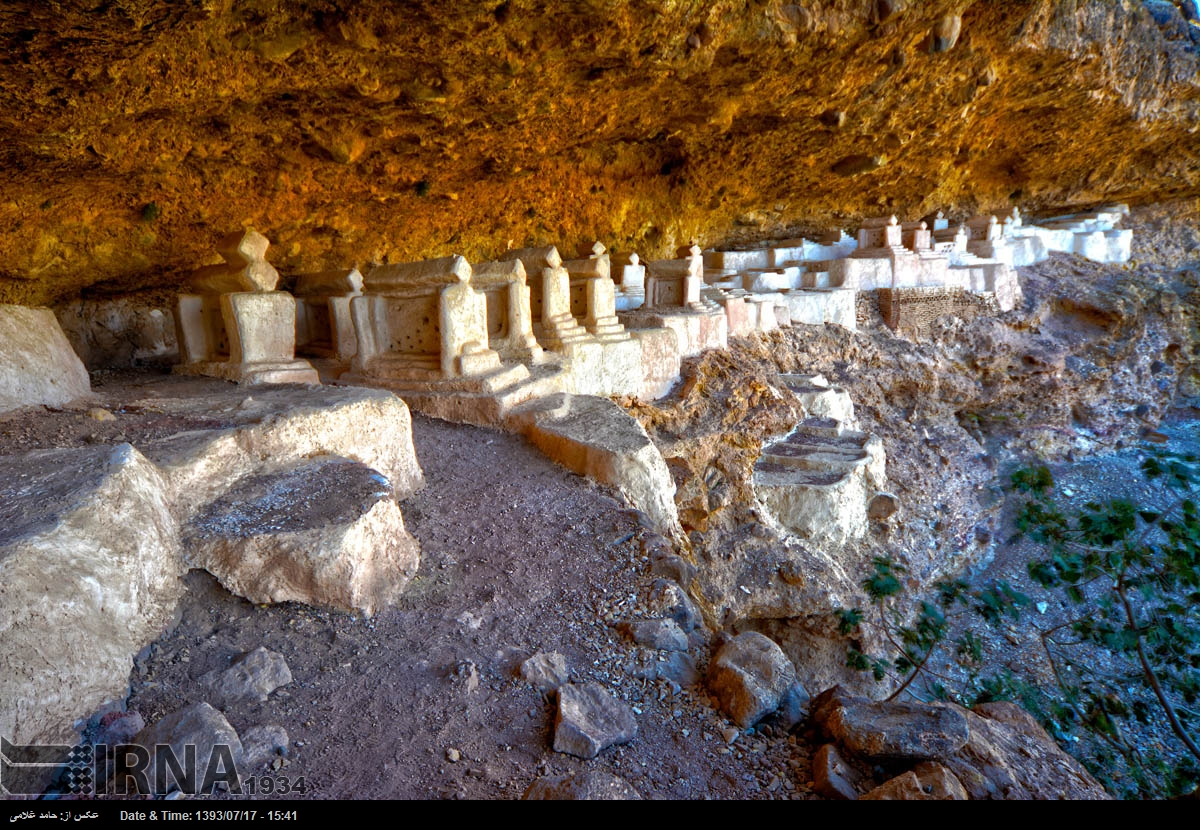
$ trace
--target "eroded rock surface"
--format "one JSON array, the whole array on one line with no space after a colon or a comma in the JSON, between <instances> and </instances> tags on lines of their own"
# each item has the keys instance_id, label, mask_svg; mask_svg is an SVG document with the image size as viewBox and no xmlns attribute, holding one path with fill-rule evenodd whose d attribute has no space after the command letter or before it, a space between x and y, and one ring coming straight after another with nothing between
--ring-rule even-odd
<instances>
[{"instance_id":1,"label":"eroded rock surface","mask_svg":"<svg viewBox=\"0 0 1200 830\"><path fill-rule=\"evenodd\" d=\"M252 224L278 244L277 267L286 274L333 268L366 258L393 262L459 251L479 262L515 245L594 241L656 259L697 237L702 245L787 231L793 224L875 212L882 201L916 215L958 204L964 213L1003 207L1016 191L1034 206L1141 198L1160 191L1195 192L1199 166L1192 134L1198 107L1194 29L1179 17L1149 14L1142 2L932 2L885 5L872 0L644 5L626 1L555 7L529 1L456 5L426 0L401 6L373 0L333 10L293 0L270 5L190 4L164 10L147 0L98 9L13 0L0 24L0 47L16 61L0 88L4 203L0 210L0 300L44 303L96 283L110 291L148 284L171 285L209 254L216 229Z\"/></svg>"},{"instance_id":2,"label":"eroded rock surface","mask_svg":"<svg viewBox=\"0 0 1200 830\"><path fill-rule=\"evenodd\" d=\"M53 313L48 309L6 305L0 305L0 412L20 407L37 405L60 406L90 393L90 384L87 372L64 335Z\"/></svg>"},{"instance_id":3,"label":"eroded rock surface","mask_svg":"<svg viewBox=\"0 0 1200 830\"><path fill-rule=\"evenodd\" d=\"M0 458L0 701L0 733L17 743L67 743L74 723L106 702L125 696L133 655L158 635L169 620L183 589L180 578L186 570L178 543L178 530L162 474L128 443L112 447L38 451Z\"/></svg>"},{"instance_id":4,"label":"eroded rock surface","mask_svg":"<svg viewBox=\"0 0 1200 830\"><path fill-rule=\"evenodd\" d=\"M202 510L185 528L185 547L190 564L213 573L228 589L257 603L296 601L370 615L396 600L416 573L419 563L419 545L406 530L400 508L392 497L390 483L383 475L363 464L328 455L277 474L250 477Z\"/></svg>"}]
</instances>

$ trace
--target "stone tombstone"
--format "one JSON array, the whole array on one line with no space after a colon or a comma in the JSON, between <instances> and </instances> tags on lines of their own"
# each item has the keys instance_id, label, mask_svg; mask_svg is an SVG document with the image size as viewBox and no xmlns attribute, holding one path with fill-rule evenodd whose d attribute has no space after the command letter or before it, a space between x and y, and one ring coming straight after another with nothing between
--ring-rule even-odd
<instances>
[{"instance_id":1,"label":"stone tombstone","mask_svg":"<svg viewBox=\"0 0 1200 830\"><path fill-rule=\"evenodd\" d=\"M640 263L640 256L636 253L630 253L627 264L623 265L622 272L622 291L628 295L645 295L645 266Z\"/></svg>"},{"instance_id":2,"label":"stone tombstone","mask_svg":"<svg viewBox=\"0 0 1200 830\"><path fill-rule=\"evenodd\" d=\"M933 233L929 230L926 222L922 221L910 227L906 226L903 236L903 244L909 249L918 253L931 251L933 246Z\"/></svg>"},{"instance_id":3,"label":"stone tombstone","mask_svg":"<svg viewBox=\"0 0 1200 830\"><path fill-rule=\"evenodd\" d=\"M357 340L350 310L351 299L362 294L363 277L356 267L300 275L296 278L294 293L297 303L296 328L297 352L309 357L326 358L348 363L357 352Z\"/></svg>"},{"instance_id":4,"label":"stone tombstone","mask_svg":"<svg viewBox=\"0 0 1200 830\"><path fill-rule=\"evenodd\" d=\"M587 258L565 261L564 266L569 273L572 315L581 320L587 331L602 342L628 339L628 335L616 316L616 288L611 278L611 259L604 245L597 240L591 247Z\"/></svg>"},{"instance_id":5,"label":"stone tombstone","mask_svg":"<svg viewBox=\"0 0 1200 830\"><path fill-rule=\"evenodd\" d=\"M471 283L483 295L487 304L487 324L488 346L503 358L539 363L543 353L534 336L529 287L525 267L521 260L506 260L475 265Z\"/></svg>"},{"instance_id":6,"label":"stone tombstone","mask_svg":"<svg viewBox=\"0 0 1200 830\"><path fill-rule=\"evenodd\" d=\"M701 293L704 286L704 264L701 248L694 244L685 250L687 255L679 259L654 261L647 265L646 298L647 306L660 309L681 308L696 310L706 310L702 304Z\"/></svg>"},{"instance_id":7,"label":"stone tombstone","mask_svg":"<svg viewBox=\"0 0 1200 830\"><path fill-rule=\"evenodd\" d=\"M289 294L275 290L280 274L265 260L269 241L254 229L228 234L217 246L225 264L204 267L189 278L191 290L179 297L176 309L176 322L182 363L176 367L176 372L214 376L247 384L268 383L318 383L317 373L307 361L295 360L296 300Z\"/></svg>"},{"instance_id":8,"label":"stone tombstone","mask_svg":"<svg viewBox=\"0 0 1200 830\"><path fill-rule=\"evenodd\" d=\"M481 374L500 368L500 355L487 347L487 299L471 287L472 267L461 255L420 262L378 266L370 270L364 278L363 295L350 301L359 345L354 362L354 373L400 379L445 379Z\"/></svg>"},{"instance_id":9,"label":"stone tombstone","mask_svg":"<svg viewBox=\"0 0 1200 830\"><path fill-rule=\"evenodd\" d=\"M867 251L873 249L883 249L903 246L903 230L895 215L888 218L881 218L865 220L858 233L858 252Z\"/></svg>"},{"instance_id":10,"label":"stone tombstone","mask_svg":"<svg viewBox=\"0 0 1200 830\"><path fill-rule=\"evenodd\" d=\"M544 348L559 351L571 344L590 340L589 335L572 313L570 276L557 249L552 246L510 250L502 256L503 261L520 260L526 270L530 292L530 304L535 336Z\"/></svg>"}]
</instances>

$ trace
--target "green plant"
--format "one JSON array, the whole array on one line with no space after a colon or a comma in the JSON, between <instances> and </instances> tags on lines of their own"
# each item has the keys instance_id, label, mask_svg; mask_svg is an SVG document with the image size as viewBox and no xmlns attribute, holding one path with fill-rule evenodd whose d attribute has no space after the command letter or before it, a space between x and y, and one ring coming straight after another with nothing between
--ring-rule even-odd
<instances>
[{"instance_id":1,"label":"green plant","mask_svg":"<svg viewBox=\"0 0 1200 830\"><path fill-rule=\"evenodd\" d=\"M969 608L991 625L1005 618L1017 618L1019 608L1029 603L1029 599L1004 582L995 582L981 589L972 589L965 580L947 580L936 583L937 602L919 600L911 619L904 613L908 608L901 579L906 569L890 557L876 557L872 563L872 572L861 584L874 605L874 615L870 617L860 608L836 610L841 634L852 638L862 634L862 626L868 623L876 628L887 648L884 655L866 653L852 642L847 651L847 665L857 670L870 672L877 682L890 678L898 685L887 699L892 700L906 692L921 697L911 688L914 682L925 674L932 659L948 638L950 617ZM959 661L979 667L983 658L983 643L974 631L968 630L954 641ZM925 697L945 698L951 696L944 686L935 684L923 690Z\"/></svg>"},{"instance_id":2,"label":"green plant","mask_svg":"<svg viewBox=\"0 0 1200 830\"><path fill-rule=\"evenodd\" d=\"M1168 797L1193 790L1200 778L1200 565L1200 514L1195 497L1200 484L1199 459L1151 448L1142 465L1143 474L1170 495L1159 504L1138 504L1126 498L1065 509L1054 500L1054 477L1045 465L1017 470L1010 485L1019 500L1012 543L1024 536L1045 551L1027 565L1032 580L1060 596L1071 611L1065 621L1034 629L1055 682L1043 687L1004 668L989 675L983 639L970 618L990 625L1017 618L1031 599L1002 581L976 589L961 579L937 583L934 601L905 598L902 566L887 557L876 558L862 586L874 606L869 614L860 609L838 610L839 630L851 639L846 664L897 685L888 700L903 694L953 700L969 705L994 700L1013 700L1038 717L1053 737L1078 754L1109 790L1126 795ZM967 681L952 692L933 670L935 653L946 648L952 630L964 631L954 640L957 662L967 668ZM1138 737L1154 724L1162 724L1179 743L1175 750L1147 748ZM864 625L877 629L885 653L869 654L862 647ZM947 622L969 610L961 627Z\"/></svg>"},{"instance_id":3,"label":"green plant","mask_svg":"<svg viewBox=\"0 0 1200 830\"><path fill-rule=\"evenodd\" d=\"M1040 632L1042 646L1059 688L1063 719L1080 725L1107 745L1107 751L1120 757L1140 792L1165 796L1200 781L1200 746L1198 741L1200 686L1200 517L1194 496L1200 480L1194 455L1176 455L1155 447L1141 466L1146 479L1163 483L1169 496L1162 505L1137 504L1128 499L1086 503L1081 509L1064 510L1053 499L1053 477L1045 466L1015 472L1011 485L1024 498L1016 519L1017 532L1045 547L1046 555L1028 564L1031 577L1045 588L1060 592L1077 612L1065 622ZM1129 723L1144 724L1161 717L1188 758L1163 777L1163 759L1156 753L1148 753L1126 734ZM1116 660L1098 660L1095 655L1107 652Z\"/></svg>"}]
</instances>

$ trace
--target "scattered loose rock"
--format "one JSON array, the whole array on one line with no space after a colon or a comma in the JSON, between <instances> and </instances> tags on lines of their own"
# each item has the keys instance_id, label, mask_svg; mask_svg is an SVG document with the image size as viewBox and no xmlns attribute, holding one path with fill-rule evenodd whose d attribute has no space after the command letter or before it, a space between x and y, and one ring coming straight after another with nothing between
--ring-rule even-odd
<instances>
[{"instance_id":1,"label":"scattered loose rock","mask_svg":"<svg viewBox=\"0 0 1200 830\"><path fill-rule=\"evenodd\" d=\"M640 800L640 795L625 779L600 771L591 771L573 775L541 777L534 781L523 796L523 800Z\"/></svg>"},{"instance_id":2,"label":"scattered loose rock","mask_svg":"<svg viewBox=\"0 0 1200 830\"><path fill-rule=\"evenodd\" d=\"M691 632L701 625L703 619L701 614L685 591L678 584L662 579L655 579L651 586L647 604L653 613L674 619L684 632Z\"/></svg>"},{"instance_id":3,"label":"scattered loose rock","mask_svg":"<svg viewBox=\"0 0 1200 830\"><path fill-rule=\"evenodd\" d=\"M843 759L834 744L826 744L820 748L813 757L812 764L813 790L823 797L832 800L856 800L864 789L867 782L866 777Z\"/></svg>"},{"instance_id":4,"label":"scattered loose rock","mask_svg":"<svg viewBox=\"0 0 1200 830\"><path fill-rule=\"evenodd\" d=\"M758 632L748 632L735 637L720 649L708 672L708 686L718 699L724 712L743 728L748 728L760 719L778 708L784 695L796 680L794 666L776 643Z\"/></svg>"},{"instance_id":5,"label":"scattered loose rock","mask_svg":"<svg viewBox=\"0 0 1200 830\"><path fill-rule=\"evenodd\" d=\"M556 652L545 653L538 652L523 662L521 668L521 677L544 694L554 691L569 680L569 672L565 657L561 654Z\"/></svg>"},{"instance_id":6,"label":"scattered loose rock","mask_svg":"<svg viewBox=\"0 0 1200 830\"><path fill-rule=\"evenodd\" d=\"M944 766L931 762L924 762L912 770L890 780L862 796L860 800L968 800L968 794L956 777Z\"/></svg>"},{"instance_id":7,"label":"scattered loose rock","mask_svg":"<svg viewBox=\"0 0 1200 830\"><path fill-rule=\"evenodd\" d=\"M659 619L620 623L617 628L636 643L651 648L666 651L686 652L689 646L687 636L673 619Z\"/></svg>"},{"instance_id":8,"label":"scattered loose rock","mask_svg":"<svg viewBox=\"0 0 1200 830\"><path fill-rule=\"evenodd\" d=\"M255 770L278 757L287 755L289 750L289 736L282 726L274 724L251 727L240 736L243 749L243 764L246 770Z\"/></svg>"},{"instance_id":9,"label":"scattered loose rock","mask_svg":"<svg viewBox=\"0 0 1200 830\"><path fill-rule=\"evenodd\" d=\"M201 677L201 683L209 688L213 699L224 705L246 700L263 701L276 689L292 682L292 676L286 661L282 655L260 647L237 658L229 668L224 670L215 670Z\"/></svg>"},{"instance_id":10,"label":"scattered loose rock","mask_svg":"<svg viewBox=\"0 0 1200 830\"><path fill-rule=\"evenodd\" d=\"M558 712L555 725L554 750L587 759L594 758L606 747L632 740L637 734L636 720L630 707L617 699L600 684L592 682L580 685L570 684L561 686L558 691Z\"/></svg>"}]
</instances>

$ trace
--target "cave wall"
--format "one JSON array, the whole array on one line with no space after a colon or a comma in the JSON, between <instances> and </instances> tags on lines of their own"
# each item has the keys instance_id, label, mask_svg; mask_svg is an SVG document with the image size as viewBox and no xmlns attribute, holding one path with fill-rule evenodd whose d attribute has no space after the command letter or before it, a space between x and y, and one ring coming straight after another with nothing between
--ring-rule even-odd
<instances>
[{"instance_id":1,"label":"cave wall","mask_svg":"<svg viewBox=\"0 0 1200 830\"><path fill-rule=\"evenodd\" d=\"M1137 203L1196 194L1200 183L1196 32L1173 4L1135 0L837 0L789 5L772 0L543 0L303 2L296 0L85 1L11 0L0 8L0 302L45 303L145 289L172 291L190 269L213 261L213 245L222 233L249 224L272 238L271 260L285 273L461 253L474 260L492 258L509 246L555 243L566 249L600 238L614 249L661 257L690 240L716 245L893 212L907 216L1082 205L1118 199Z\"/></svg>"}]
</instances>

